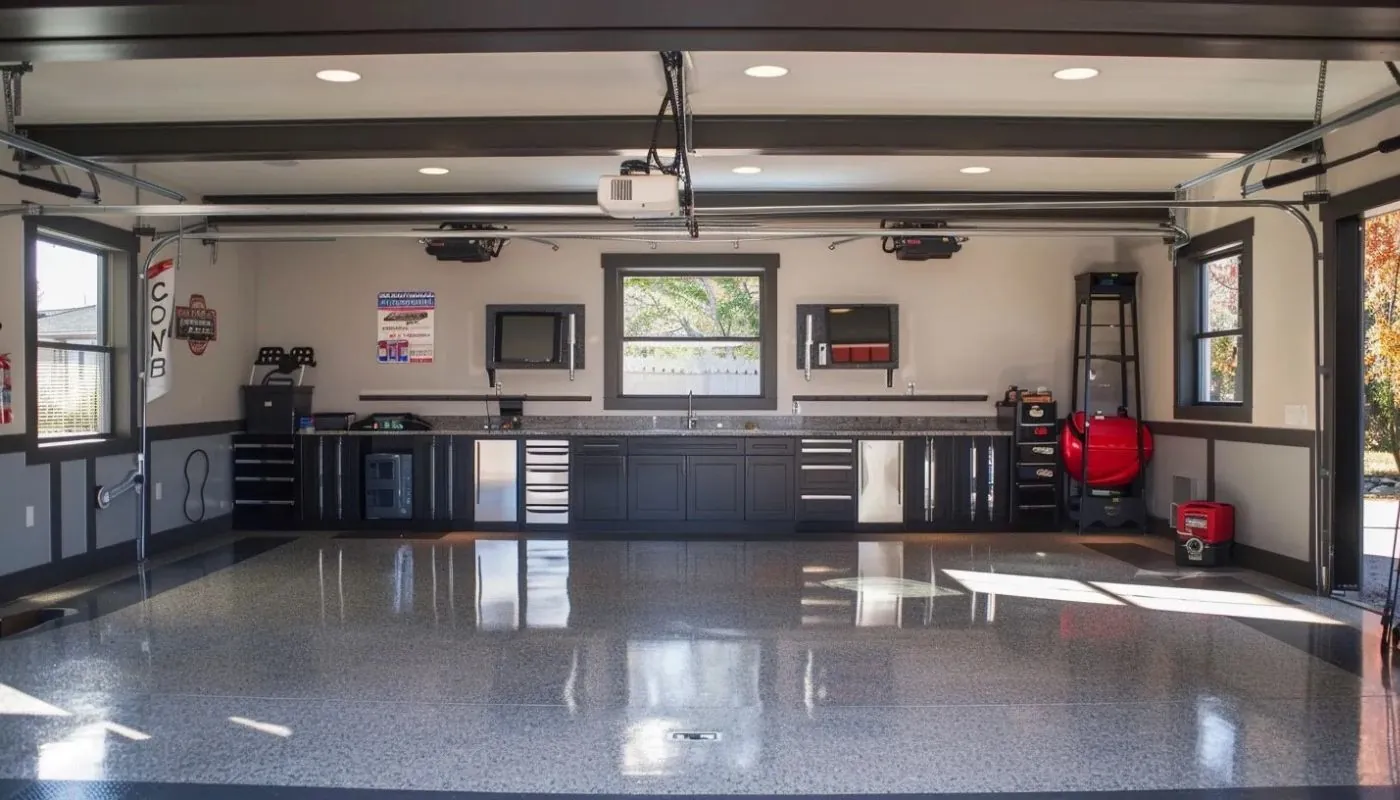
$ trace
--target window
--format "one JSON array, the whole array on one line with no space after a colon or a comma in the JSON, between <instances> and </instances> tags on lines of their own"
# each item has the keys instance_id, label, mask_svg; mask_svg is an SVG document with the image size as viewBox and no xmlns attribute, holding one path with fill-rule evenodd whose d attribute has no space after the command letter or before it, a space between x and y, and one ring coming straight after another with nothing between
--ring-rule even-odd
<instances>
[{"instance_id":1,"label":"window","mask_svg":"<svg viewBox=\"0 0 1400 800\"><path fill-rule=\"evenodd\" d=\"M65 457L75 457L70 445L97 442L109 446L93 453L115 451L110 445L125 446L133 428L135 365L130 357L134 335L134 262L137 244L133 234L83 219L32 218L26 221L26 256L28 372L28 434L31 452L62 450Z\"/></svg>"},{"instance_id":2,"label":"window","mask_svg":"<svg viewBox=\"0 0 1400 800\"><path fill-rule=\"evenodd\" d=\"M1252 418L1250 363L1250 311L1253 220L1246 220L1194 238L1179 254L1176 267L1177 359L1176 418L1228 422L1249 422Z\"/></svg>"},{"instance_id":3,"label":"window","mask_svg":"<svg viewBox=\"0 0 1400 800\"><path fill-rule=\"evenodd\" d=\"M755 410L776 408L776 255L699 255L659 256L649 255L604 255L606 286L605 296L606 386L605 409L684 410L692 392L696 410Z\"/></svg>"},{"instance_id":4,"label":"window","mask_svg":"<svg viewBox=\"0 0 1400 800\"><path fill-rule=\"evenodd\" d=\"M106 259L100 251L41 236L36 244L35 306L37 310L37 339L36 360L37 436L42 439L61 437L93 437L111 433L112 365L115 350L110 345L106 295Z\"/></svg>"}]
</instances>

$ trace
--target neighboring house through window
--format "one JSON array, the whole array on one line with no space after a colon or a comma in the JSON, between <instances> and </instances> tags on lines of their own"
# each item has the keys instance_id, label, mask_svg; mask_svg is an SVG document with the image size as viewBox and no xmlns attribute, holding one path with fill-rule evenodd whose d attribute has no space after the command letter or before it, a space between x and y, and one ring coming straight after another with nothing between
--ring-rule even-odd
<instances>
[{"instance_id":1,"label":"neighboring house through window","mask_svg":"<svg viewBox=\"0 0 1400 800\"><path fill-rule=\"evenodd\" d=\"M1176 265L1176 418L1224 422L1250 422L1252 418L1251 341L1252 258L1253 219L1247 220L1196 237L1178 253Z\"/></svg>"},{"instance_id":2,"label":"neighboring house through window","mask_svg":"<svg viewBox=\"0 0 1400 800\"><path fill-rule=\"evenodd\" d=\"M657 410L684 410L693 393L695 409L724 410L776 409L776 255L605 255L605 407L611 409Z\"/></svg>"}]
</instances>

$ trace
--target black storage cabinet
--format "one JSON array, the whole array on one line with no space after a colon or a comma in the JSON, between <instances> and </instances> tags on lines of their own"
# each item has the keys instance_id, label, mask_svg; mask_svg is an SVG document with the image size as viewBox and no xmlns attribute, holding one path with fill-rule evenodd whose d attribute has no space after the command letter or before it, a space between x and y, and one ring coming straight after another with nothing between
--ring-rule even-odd
<instances>
[{"instance_id":1,"label":"black storage cabinet","mask_svg":"<svg viewBox=\"0 0 1400 800\"><path fill-rule=\"evenodd\" d=\"M296 431L298 418L311 415L313 386L269 385L247 385L242 387L243 408L247 434L291 434Z\"/></svg>"}]
</instances>

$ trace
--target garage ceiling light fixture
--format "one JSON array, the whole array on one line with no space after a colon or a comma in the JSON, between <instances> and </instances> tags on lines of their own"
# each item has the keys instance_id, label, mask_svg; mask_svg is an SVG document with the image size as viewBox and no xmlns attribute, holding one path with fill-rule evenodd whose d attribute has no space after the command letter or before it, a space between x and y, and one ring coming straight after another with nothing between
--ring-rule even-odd
<instances>
[{"instance_id":1,"label":"garage ceiling light fixture","mask_svg":"<svg viewBox=\"0 0 1400 800\"><path fill-rule=\"evenodd\" d=\"M733 173L741 175L752 175L762 173L762 168L755 166L740 166L732 169Z\"/></svg>"},{"instance_id":2,"label":"garage ceiling light fixture","mask_svg":"<svg viewBox=\"0 0 1400 800\"><path fill-rule=\"evenodd\" d=\"M1091 79L1098 76L1100 73L1098 69L1087 67L1073 67L1059 70L1053 73L1053 77L1060 80L1069 81L1077 81Z\"/></svg>"},{"instance_id":3,"label":"garage ceiling light fixture","mask_svg":"<svg viewBox=\"0 0 1400 800\"><path fill-rule=\"evenodd\" d=\"M959 169L960 173L971 175L979 175L991 172L991 168L983 166L969 166Z\"/></svg>"},{"instance_id":4,"label":"garage ceiling light fixture","mask_svg":"<svg viewBox=\"0 0 1400 800\"><path fill-rule=\"evenodd\" d=\"M361 80L361 75L353 71L340 69L329 69L316 72L316 77L323 81L334 83L352 83Z\"/></svg>"},{"instance_id":5,"label":"garage ceiling light fixture","mask_svg":"<svg viewBox=\"0 0 1400 800\"><path fill-rule=\"evenodd\" d=\"M448 174L449 172L448 168L436 167L424 167L417 170L420 174L432 176L439 176Z\"/></svg>"},{"instance_id":6,"label":"garage ceiling light fixture","mask_svg":"<svg viewBox=\"0 0 1400 800\"><path fill-rule=\"evenodd\" d=\"M744 73L748 76L758 78L773 78L782 77L788 74L789 70L785 67L774 65L756 65L745 69Z\"/></svg>"}]
</instances>

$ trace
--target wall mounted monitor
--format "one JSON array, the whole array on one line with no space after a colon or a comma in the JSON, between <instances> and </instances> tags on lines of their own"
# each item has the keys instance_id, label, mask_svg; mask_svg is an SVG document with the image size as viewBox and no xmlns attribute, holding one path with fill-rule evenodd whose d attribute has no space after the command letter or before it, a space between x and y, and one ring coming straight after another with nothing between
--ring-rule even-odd
<instances>
[{"instance_id":1,"label":"wall mounted monitor","mask_svg":"<svg viewBox=\"0 0 1400 800\"><path fill-rule=\"evenodd\" d=\"M546 312L506 312L498 315L495 336L497 362L501 364L558 364L561 353L561 333L566 321L562 315Z\"/></svg>"}]
</instances>

